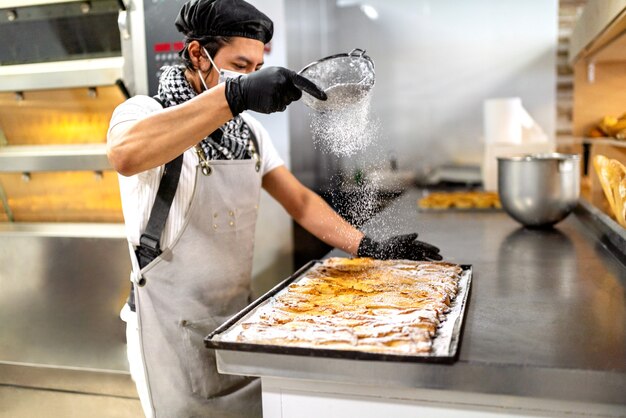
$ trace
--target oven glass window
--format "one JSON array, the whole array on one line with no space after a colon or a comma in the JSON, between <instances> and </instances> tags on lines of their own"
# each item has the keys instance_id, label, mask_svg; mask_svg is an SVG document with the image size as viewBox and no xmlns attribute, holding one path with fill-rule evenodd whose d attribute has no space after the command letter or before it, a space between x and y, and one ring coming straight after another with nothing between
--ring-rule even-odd
<instances>
[{"instance_id":1,"label":"oven glass window","mask_svg":"<svg viewBox=\"0 0 626 418\"><path fill-rule=\"evenodd\" d=\"M116 0L94 0L82 2L72 2L6 9L0 9L0 65L9 65L108 57L121 55L120 33L117 26L118 4Z\"/></svg>"}]
</instances>

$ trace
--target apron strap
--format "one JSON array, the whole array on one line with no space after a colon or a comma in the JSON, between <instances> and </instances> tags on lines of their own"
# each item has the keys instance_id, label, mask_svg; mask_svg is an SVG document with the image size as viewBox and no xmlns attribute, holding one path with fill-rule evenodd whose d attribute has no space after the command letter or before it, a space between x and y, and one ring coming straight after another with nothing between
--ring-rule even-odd
<instances>
[{"instance_id":1,"label":"apron strap","mask_svg":"<svg viewBox=\"0 0 626 418\"><path fill-rule=\"evenodd\" d=\"M258 140L252 129L253 128L249 128L250 137L250 141L251 141L253 146L255 155L252 156L253 159L256 159L255 166L256 171L260 173L261 167L261 153Z\"/></svg>"},{"instance_id":2,"label":"apron strap","mask_svg":"<svg viewBox=\"0 0 626 418\"><path fill-rule=\"evenodd\" d=\"M253 131L252 128L249 128L250 138L251 141L257 154L258 154L259 158L261 157L261 153L260 151L259 144L258 140Z\"/></svg>"},{"instance_id":3,"label":"apron strap","mask_svg":"<svg viewBox=\"0 0 626 418\"><path fill-rule=\"evenodd\" d=\"M156 198L151 211L145 231L141 236L139 246L135 249L135 253L139 269L142 269L161 254L160 241L161 234L164 228L179 181L183 160L182 154L165 165L163 176L161 178ZM131 288L127 303L132 311L135 312L134 283L131 282ZM146 284L143 278L139 282L140 285Z\"/></svg>"},{"instance_id":4,"label":"apron strap","mask_svg":"<svg viewBox=\"0 0 626 418\"><path fill-rule=\"evenodd\" d=\"M144 232L141 236L139 245L136 252L140 268L143 268L161 254L160 241L161 234L164 228L178 185L183 161L183 156L182 154L165 165L164 172L161 178L156 197Z\"/></svg>"}]
</instances>

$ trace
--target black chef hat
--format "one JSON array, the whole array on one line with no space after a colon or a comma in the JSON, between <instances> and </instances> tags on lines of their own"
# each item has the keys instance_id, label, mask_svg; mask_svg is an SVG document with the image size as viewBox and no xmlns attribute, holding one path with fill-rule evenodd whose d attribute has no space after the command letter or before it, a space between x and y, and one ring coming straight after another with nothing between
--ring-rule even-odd
<instances>
[{"instance_id":1,"label":"black chef hat","mask_svg":"<svg viewBox=\"0 0 626 418\"><path fill-rule=\"evenodd\" d=\"M208 36L236 36L259 40L265 44L269 42L273 35L273 23L271 19L250 4L242 0L190 0L183 5L175 22L176 28L189 39L198 39Z\"/></svg>"}]
</instances>

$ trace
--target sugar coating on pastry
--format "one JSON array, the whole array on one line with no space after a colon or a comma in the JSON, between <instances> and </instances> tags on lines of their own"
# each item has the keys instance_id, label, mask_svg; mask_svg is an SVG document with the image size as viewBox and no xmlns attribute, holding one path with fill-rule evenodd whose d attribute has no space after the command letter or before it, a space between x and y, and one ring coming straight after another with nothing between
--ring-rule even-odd
<instances>
[{"instance_id":1,"label":"sugar coating on pastry","mask_svg":"<svg viewBox=\"0 0 626 418\"><path fill-rule=\"evenodd\" d=\"M462 269L459 265L443 262L410 261L406 260L376 260L368 258L330 258L308 271L302 278L285 289L243 322L235 341L273 345L355 350L368 352L405 355L429 353L440 323L445 320L451 302L456 296Z\"/></svg>"}]
</instances>

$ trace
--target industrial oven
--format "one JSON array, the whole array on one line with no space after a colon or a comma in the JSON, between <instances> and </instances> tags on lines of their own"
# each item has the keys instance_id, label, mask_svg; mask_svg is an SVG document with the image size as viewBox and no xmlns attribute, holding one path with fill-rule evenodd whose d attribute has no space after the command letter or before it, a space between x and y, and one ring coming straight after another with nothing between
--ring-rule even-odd
<instances>
[{"instance_id":1,"label":"industrial oven","mask_svg":"<svg viewBox=\"0 0 626 418\"><path fill-rule=\"evenodd\" d=\"M129 95L123 80L124 59L118 21L121 2L114 0L71 1L63 0L7 0L0 4L0 110L0 289L0 320L3 325L0 334L0 384L122 396L136 396L127 369L124 329L118 315L127 294L130 268L117 177L106 159L106 134L111 113Z\"/></svg>"}]
</instances>

